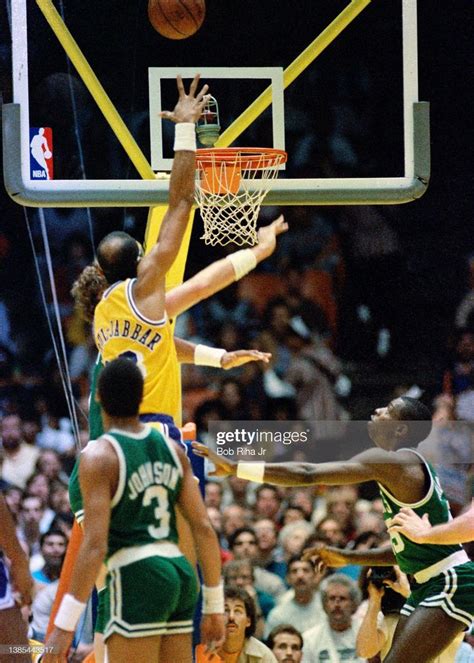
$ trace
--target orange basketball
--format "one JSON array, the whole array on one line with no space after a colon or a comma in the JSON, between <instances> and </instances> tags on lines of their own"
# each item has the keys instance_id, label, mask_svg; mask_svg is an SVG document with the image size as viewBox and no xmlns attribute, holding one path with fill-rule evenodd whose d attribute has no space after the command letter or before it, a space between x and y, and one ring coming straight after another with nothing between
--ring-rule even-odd
<instances>
[{"instance_id":1,"label":"orange basketball","mask_svg":"<svg viewBox=\"0 0 474 663\"><path fill-rule=\"evenodd\" d=\"M184 39L191 36L199 29L203 22L205 15L205 0L149 0L148 5L148 13L149 19L153 27L164 37L175 40Z\"/></svg>"}]
</instances>

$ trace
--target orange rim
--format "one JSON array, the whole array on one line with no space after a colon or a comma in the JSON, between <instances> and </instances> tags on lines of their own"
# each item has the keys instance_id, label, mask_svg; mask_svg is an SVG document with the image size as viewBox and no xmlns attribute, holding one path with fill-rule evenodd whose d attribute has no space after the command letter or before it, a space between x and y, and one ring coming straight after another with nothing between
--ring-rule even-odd
<instances>
[{"instance_id":1,"label":"orange rim","mask_svg":"<svg viewBox=\"0 0 474 663\"><path fill-rule=\"evenodd\" d=\"M209 167L215 164L224 164L228 166L235 164L242 170L260 170L285 163L287 160L287 153L283 150L272 148L250 148L239 147L235 148L212 148L198 149L196 152L196 160L199 168Z\"/></svg>"}]
</instances>

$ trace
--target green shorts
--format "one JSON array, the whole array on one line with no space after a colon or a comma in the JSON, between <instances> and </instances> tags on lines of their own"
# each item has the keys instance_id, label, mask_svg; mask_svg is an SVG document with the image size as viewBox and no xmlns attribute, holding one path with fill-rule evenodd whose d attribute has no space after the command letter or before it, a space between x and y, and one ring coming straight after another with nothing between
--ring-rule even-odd
<instances>
[{"instance_id":1,"label":"green shorts","mask_svg":"<svg viewBox=\"0 0 474 663\"><path fill-rule=\"evenodd\" d=\"M198 596L196 575L192 567L184 556L170 558L154 556L109 571L106 582L105 620L104 637L105 641L114 633L130 638L158 635L193 633L193 619Z\"/></svg>"},{"instance_id":2,"label":"green shorts","mask_svg":"<svg viewBox=\"0 0 474 663\"><path fill-rule=\"evenodd\" d=\"M474 562L467 562L458 566L451 568L421 584L414 583L411 593L401 610L402 615L409 616L418 606L429 607L439 607L451 617L463 623L469 629L474 619Z\"/></svg>"}]
</instances>

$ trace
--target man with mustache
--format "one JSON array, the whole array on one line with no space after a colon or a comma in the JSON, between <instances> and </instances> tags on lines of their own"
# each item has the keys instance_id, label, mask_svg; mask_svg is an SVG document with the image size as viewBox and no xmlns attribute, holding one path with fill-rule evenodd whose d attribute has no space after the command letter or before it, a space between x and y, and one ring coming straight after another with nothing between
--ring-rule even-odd
<instances>
[{"instance_id":1,"label":"man with mustache","mask_svg":"<svg viewBox=\"0 0 474 663\"><path fill-rule=\"evenodd\" d=\"M315 570L311 562L302 560L300 555L295 555L288 561L287 581L293 591L293 595L291 599L279 602L275 608L268 615L265 632L267 637L274 627L282 623L286 623L305 631L314 625L321 611L321 601L320 594L315 585L322 577L317 578Z\"/></svg>"},{"instance_id":2,"label":"man with mustache","mask_svg":"<svg viewBox=\"0 0 474 663\"><path fill-rule=\"evenodd\" d=\"M325 616L312 628L304 632L304 663L319 663L323 661L330 663L338 663L342 661L362 662L363 660L356 655L356 638L360 623L352 617L360 602L360 591L355 583L349 577L342 574L335 574L324 581L321 588L322 600Z\"/></svg>"},{"instance_id":3,"label":"man with mustache","mask_svg":"<svg viewBox=\"0 0 474 663\"><path fill-rule=\"evenodd\" d=\"M274 655L268 647L253 637L256 624L256 612L253 600L245 590L237 587L227 587L224 592L224 604L226 623L224 644L217 651L222 663L278 663Z\"/></svg>"}]
</instances>

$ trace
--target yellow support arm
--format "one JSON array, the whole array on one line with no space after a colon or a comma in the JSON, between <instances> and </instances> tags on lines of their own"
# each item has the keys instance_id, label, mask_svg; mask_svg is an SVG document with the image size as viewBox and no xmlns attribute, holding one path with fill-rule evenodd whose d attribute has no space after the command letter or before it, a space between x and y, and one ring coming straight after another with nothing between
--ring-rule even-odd
<instances>
[{"instance_id":1,"label":"yellow support arm","mask_svg":"<svg viewBox=\"0 0 474 663\"><path fill-rule=\"evenodd\" d=\"M86 86L138 172L142 179L155 179L155 175L149 163L136 142L87 61L85 57L54 6L50 0L36 0L37 4Z\"/></svg>"},{"instance_id":2,"label":"yellow support arm","mask_svg":"<svg viewBox=\"0 0 474 663\"><path fill-rule=\"evenodd\" d=\"M372 0L353 0L327 27L284 71L283 80L284 88L288 87L321 53L362 11ZM229 147L272 102L272 87L270 86L221 134L214 147Z\"/></svg>"}]
</instances>

